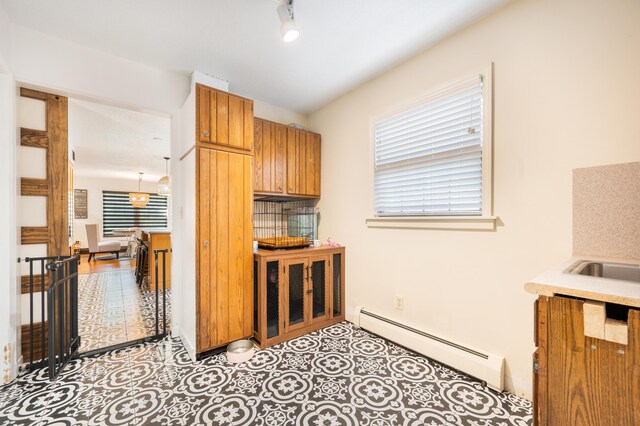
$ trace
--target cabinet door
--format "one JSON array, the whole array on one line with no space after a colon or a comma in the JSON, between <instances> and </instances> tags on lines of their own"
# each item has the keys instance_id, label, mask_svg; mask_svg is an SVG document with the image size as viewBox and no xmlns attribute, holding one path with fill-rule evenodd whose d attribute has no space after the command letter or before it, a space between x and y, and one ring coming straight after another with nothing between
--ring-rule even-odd
<instances>
[{"instance_id":1,"label":"cabinet door","mask_svg":"<svg viewBox=\"0 0 640 426\"><path fill-rule=\"evenodd\" d=\"M304 327L308 324L308 316L307 312L308 298L308 264L307 259L296 259L284 261L285 286L284 303L285 319L284 323L285 333L288 333Z\"/></svg>"},{"instance_id":2,"label":"cabinet door","mask_svg":"<svg viewBox=\"0 0 640 426\"><path fill-rule=\"evenodd\" d=\"M202 352L251 335L253 310L252 217L252 160L250 156L214 150L199 148L198 155L197 206L197 261L198 282L197 289L197 351Z\"/></svg>"},{"instance_id":3,"label":"cabinet door","mask_svg":"<svg viewBox=\"0 0 640 426\"><path fill-rule=\"evenodd\" d=\"M320 197L320 135L313 133L297 129L289 128L287 134L287 160L286 164L287 186L287 194L300 195Z\"/></svg>"},{"instance_id":4,"label":"cabinet door","mask_svg":"<svg viewBox=\"0 0 640 426\"><path fill-rule=\"evenodd\" d=\"M198 84L196 88L196 107L197 141L202 144L212 144L221 149L227 147L233 150L252 151L254 135L253 101L225 92L220 91Z\"/></svg>"},{"instance_id":5,"label":"cabinet door","mask_svg":"<svg viewBox=\"0 0 640 426\"><path fill-rule=\"evenodd\" d=\"M305 167L306 175L306 187L305 194L311 196L320 197L320 135L314 133L306 132L306 169Z\"/></svg>"},{"instance_id":6,"label":"cabinet door","mask_svg":"<svg viewBox=\"0 0 640 426\"><path fill-rule=\"evenodd\" d=\"M265 296L266 302L266 338L269 339L279 336L282 332L280 325L281 325L280 317L281 313L280 304L281 297L280 274L280 266L281 262L277 261L266 262L266 292Z\"/></svg>"},{"instance_id":7,"label":"cabinet door","mask_svg":"<svg viewBox=\"0 0 640 426\"><path fill-rule=\"evenodd\" d=\"M255 184L254 191L260 193L284 193L284 181L285 173L287 130L286 126L256 118L255 120L254 153L256 166L254 180Z\"/></svg>"},{"instance_id":8,"label":"cabinet door","mask_svg":"<svg viewBox=\"0 0 640 426\"><path fill-rule=\"evenodd\" d=\"M329 270L330 256L316 256L309 259L309 290L308 295L309 299L308 304L308 310L309 320L311 324L329 319L330 293L331 288L329 284L331 280Z\"/></svg>"}]
</instances>

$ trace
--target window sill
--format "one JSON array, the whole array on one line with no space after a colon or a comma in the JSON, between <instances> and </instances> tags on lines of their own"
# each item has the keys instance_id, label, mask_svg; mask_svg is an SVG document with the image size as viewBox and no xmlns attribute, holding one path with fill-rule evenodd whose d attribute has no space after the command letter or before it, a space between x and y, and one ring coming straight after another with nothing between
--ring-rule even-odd
<instances>
[{"instance_id":1,"label":"window sill","mask_svg":"<svg viewBox=\"0 0 640 426\"><path fill-rule=\"evenodd\" d=\"M366 219L366 225L370 228L430 229L472 230L495 230L498 216L426 216L424 217L371 217Z\"/></svg>"}]
</instances>

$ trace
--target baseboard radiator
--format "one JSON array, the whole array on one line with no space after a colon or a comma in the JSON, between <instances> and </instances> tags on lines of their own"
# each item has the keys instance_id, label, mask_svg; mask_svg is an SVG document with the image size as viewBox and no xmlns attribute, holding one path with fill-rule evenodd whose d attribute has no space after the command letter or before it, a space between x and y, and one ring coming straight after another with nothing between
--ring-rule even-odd
<instances>
[{"instance_id":1,"label":"baseboard radiator","mask_svg":"<svg viewBox=\"0 0 640 426\"><path fill-rule=\"evenodd\" d=\"M491 388L501 392L504 388L504 358L473 348L450 341L373 313L360 306L355 309L354 321L355 325L423 355L447 365L485 382Z\"/></svg>"}]
</instances>

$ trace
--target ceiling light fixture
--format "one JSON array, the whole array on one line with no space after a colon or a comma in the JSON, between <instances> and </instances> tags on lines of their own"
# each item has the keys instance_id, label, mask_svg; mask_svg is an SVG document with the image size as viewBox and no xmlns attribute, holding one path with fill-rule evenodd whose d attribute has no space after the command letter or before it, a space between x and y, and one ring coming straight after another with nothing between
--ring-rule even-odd
<instances>
[{"instance_id":1,"label":"ceiling light fixture","mask_svg":"<svg viewBox=\"0 0 640 426\"><path fill-rule=\"evenodd\" d=\"M277 11L281 25L280 31L284 42L290 42L296 40L299 36L300 32L294 20L294 15L293 0L275 0L280 4L277 9Z\"/></svg>"},{"instance_id":2,"label":"ceiling light fixture","mask_svg":"<svg viewBox=\"0 0 640 426\"><path fill-rule=\"evenodd\" d=\"M164 157L165 161L165 175L158 182L158 195L171 195L171 179L168 172L168 163L169 157Z\"/></svg>"},{"instance_id":3,"label":"ceiling light fixture","mask_svg":"<svg viewBox=\"0 0 640 426\"><path fill-rule=\"evenodd\" d=\"M129 202L133 207L144 208L147 206L150 197L148 193L141 193L141 185L143 172L139 172L138 187L138 192L129 192Z\"/></svg>"}]
</instances>

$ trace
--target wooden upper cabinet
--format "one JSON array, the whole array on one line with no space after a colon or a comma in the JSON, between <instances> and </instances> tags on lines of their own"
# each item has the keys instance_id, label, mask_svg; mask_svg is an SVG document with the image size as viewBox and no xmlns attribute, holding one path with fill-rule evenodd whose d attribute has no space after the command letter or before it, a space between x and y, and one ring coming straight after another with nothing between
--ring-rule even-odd
<instances>
[{"instance_id":1,"label":"wooden upper cabinet","mask_svg":"<svg viewBox=\"0 0 640 426\"><path fill-rule=\"evenodd\" d=\"M320 135L302 130L289 127L287 130L287 193L293 195L313 197L320 197L320 172L321 162Z\"/></svg>"},{"instance_id":2,"label":"wooden upper cabinet","mask_svg":"<svg viewBox=\"0 0 640 426\"><path fill-rule=\"evenodd\" d=\"M254 128L253 101L222 91L217 90L197 83L196 90L197 143L203 146L208 146L232 152L249 153L253 151Z\"/></svg>"},{"instance_id":3,"label":"wooden upper cabinet","mask_svg":"<svg viewBox=\"0 0 640 426\"><path fill-rule=\"evenodd\" d=\"M284 125L257 118L255 119L254 134L254 191L260 193L268 193L283 194L285 187L286 147L287 127Z\"/></svg>"}]
</instances>

